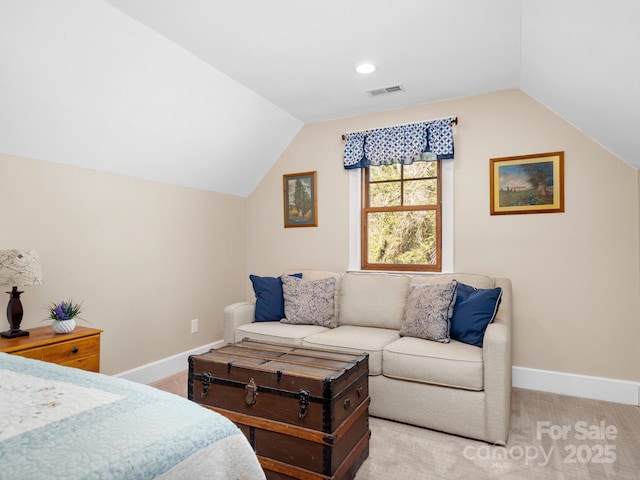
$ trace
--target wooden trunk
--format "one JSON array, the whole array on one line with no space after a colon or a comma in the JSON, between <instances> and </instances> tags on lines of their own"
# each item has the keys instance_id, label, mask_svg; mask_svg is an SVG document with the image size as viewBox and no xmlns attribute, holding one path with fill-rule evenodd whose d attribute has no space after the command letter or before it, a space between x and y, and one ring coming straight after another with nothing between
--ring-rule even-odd
<instances>
[{"instance_id":1,"label":"wooden trunk","mask_svg":"<svg viewBox=\"0 0 640 480\"><path fill-rule=\"evenodd\" d=\"M358 468L367 457L370 432L368 422L368 357L366 353L355 354L265 343L246 340L203 354L189 356L189 399L221 413L236 423L250 441L269 479L353 479Z\"/></svg>"}]
</instances>

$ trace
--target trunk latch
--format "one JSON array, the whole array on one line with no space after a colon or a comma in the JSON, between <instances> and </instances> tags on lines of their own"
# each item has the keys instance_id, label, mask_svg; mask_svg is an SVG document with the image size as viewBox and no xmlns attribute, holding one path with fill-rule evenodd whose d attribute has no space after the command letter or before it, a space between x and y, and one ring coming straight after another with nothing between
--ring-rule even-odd
<instances>
[{"instance_id":1,"label":"trunk latch","mask_svg":"<svg viewBox=\"0 0 640 480\"><path fill-rule=\"evenodd\" d=\"M300 405L299 418L303 418L306 416L309 403L309 391L308 391L301 389L299 392L299 401Z\"/></svg>"},{"instance_id":2,"label":"trunk latch","mask_svg":"<svg viewBox=\"0 0 640 480\"><path fill-rule=\"evenodd\" d=\"M245 387L245 401L247 405L253 405L256 403L258 394L258 389L253 378L252 377L250 381Z\"/></svg>"}]
</instances>

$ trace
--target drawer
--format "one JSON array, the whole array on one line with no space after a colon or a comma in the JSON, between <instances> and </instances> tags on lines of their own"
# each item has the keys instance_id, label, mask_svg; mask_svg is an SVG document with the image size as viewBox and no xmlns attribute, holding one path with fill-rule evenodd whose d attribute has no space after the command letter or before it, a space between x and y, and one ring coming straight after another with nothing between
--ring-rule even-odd
<instances>
[{"instance_id":1,"label":"drawer","mask_svg":"<svg viewBox=\"0 0 640 480\"><path fill-rule=\"evenodd\" d=\"M80 358L76 358L70 361L62 363L60 364L69 367L77 368L89 371L96 372L100 371L100 355L92 355Z\"/></svg>"},{"instance_id":2,"label":"drawer","mask_svg":"<svg viewBox=\"0 0 640 480\"><path fill-rule=\"evenodd\" d=\"M43 347L43 360L49 362L63 364L67 364L71 362L77 361L83 358L100 354L100 340L99 336L91 336L63 342Z\"/></svg>"},{"instance_id":3,"label":"drawer","mask_svg":"<svg viewBox=\"0 0 640 480\"><path fill-rule=\"evenodd\" d=\"M16 352L13 352L14 355L21 356L28 358L40 360L44 359L43 358L43 352L44 348L40 347L42 348L34 348L20 351Z\"/></svg>"}]
</instances>

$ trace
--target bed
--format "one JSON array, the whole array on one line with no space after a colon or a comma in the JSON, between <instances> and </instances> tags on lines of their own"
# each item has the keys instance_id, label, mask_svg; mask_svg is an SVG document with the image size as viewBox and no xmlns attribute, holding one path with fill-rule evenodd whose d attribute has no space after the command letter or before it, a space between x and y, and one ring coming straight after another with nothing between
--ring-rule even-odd
<instances>
[{"instance_id":1,"label":"bed","mask_svg":"<svg viewBox=\"0 0 640 480\"><path fill-rule=\"evenodd\" d=\"M7 354L0 352L0 480L52 479L175 479L256 480L266 478L246 438L234 424L224 417L184 398L127 380Z\"/></svg>"}]
</instances>

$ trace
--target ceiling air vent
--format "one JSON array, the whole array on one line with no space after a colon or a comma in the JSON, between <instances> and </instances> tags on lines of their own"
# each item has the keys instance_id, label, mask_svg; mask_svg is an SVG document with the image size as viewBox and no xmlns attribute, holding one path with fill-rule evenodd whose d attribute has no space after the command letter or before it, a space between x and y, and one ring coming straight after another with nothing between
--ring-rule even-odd
<instances>
[{"instance_id":1,"label":"ceiling air vent","mask_svg":"<svg viewBox=\"0 0 640 480\"><path fill-rule=\"evenodd\" d=\"M399 85L395 85L367 90L367 93L372 96L376 96L390 94L390 93L399 92L404 90L404 87L402 85L398 84Z\"/></svg>"}]
</instances>

